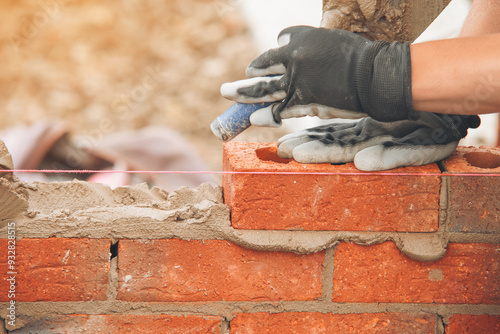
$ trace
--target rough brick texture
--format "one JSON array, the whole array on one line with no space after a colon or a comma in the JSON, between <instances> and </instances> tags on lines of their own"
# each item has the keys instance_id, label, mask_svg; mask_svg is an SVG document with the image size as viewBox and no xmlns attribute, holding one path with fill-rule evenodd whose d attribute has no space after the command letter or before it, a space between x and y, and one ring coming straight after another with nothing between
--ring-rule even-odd
<instances>
[{"instance_id":1,"label":"rough brick texture","mask_svg":"<svg viewBox=\"0 0 500 334\"><path fill-rule=\"evenodd\" d=\"M448 334L488 334L486 333L496 334L500 333L500 316L481 315L477 316L473 315L468 315L458 314L452 316L449 321L449 324L446 328L445 333Z\"/></svg>"},{"instance_id":2,"label":"rough brick texture","mask_svg":"<svg viewBox=\"0 0 500 334\"><path fill-rule=\"evenodd\" d=\"M73 239L52 238L48 239L21 239L16 242L16 282L15 301L78 301L105 300L106 296L110 258L109 250L110 240L88 239ZM9 271L7 265L7 252L2 250L0 268L2 273ZM0 291L8 291L8 284L6 280L0 280ZM0 239L0 249L7 250L7 240ZM8 294L3 292L0 296L0 301L8 301Z\"/></svg>"},{"instance_id":3,"label":"rough brick texture","mask_svg":"<svg viewBox=\"0 0 500 334\"><path fill-rule=\"evenodd\" d=\"M336 248L334 260L335 264L333 302L371 302L394 303L442 303L475 304L500 304L500 255L498 244L449 244L446 255L439 261L428 263L411 260L400 252L393 242L386 242L378 245L368 246L361 246L349 243L342 243Z\"/></svg>"},{"instance_id":4,"label":"rough brick texture","mask_svg":"<svg viewBox=\"0 0 500 334\"><path fill-rule=\"evenodd\" d=\"M16 334L31 333L78 333L82 332L87 333L111 334L124 333L164 333L168 334L179 333L208 333L213 334L220 333L220 318L213 316L198 316L188 315L182 316L160 315L71 315L67 316L52 316L42 319L32 319L27 326L19 330L11 332Z\"/></svg>"},{"instance_id":5,"label":"rough brick texture","mask_svg":"<svg viewBox=\"0 0 500 334\"><path fill-rule=\"evenodd\" d=\"M289 253L261 252L245 249L228 242L215 240L191 241L170 239L166 240L132 241L120 240L118 256L119 284L118 299L130 301L219 301L312 300L321 296L324 252L307 255L297 255Z\"/></svg>"},{"instance_id":6,"label":"rough brick texture","mask_svg":"<svg viewBox=\"0 0 500 334\"><path fill-rule=\"evenodd\" d=\"M449 219L448 230L456 232L495 233L500 233L500 226L499 222L500 212L500 177L496 176L487 177L467 176L451 176L450 181L449 202L450 206L448 214ZM460 147L450 158L446 159L443 163L446 170L451 173L462 174L467 173L494 174L500 174L500 148L474 148Z\"/></svg>"},{"instance_id":7,"label":"rough brick texture","mask_svg":"<svg viewBox=\"0 0 500 334\"><path fill-rule=\"evenodd\" d=\"M374 231L401 231L424 232L436 231L438 227L438 216L440 177L436 176L322 175L273 175L225 174L223 180L225 202L231 207L231 218L233 227L240 229L279 229ZM224 144L224 170L238 172L335 172L360 173L352 163L339 166L328 164L300 164L292 160L284 160L277 156L275 147L270 144L233 142ZM428 166L394 169L393 173L409 172L416 173L440 173L438 167L433 164Z\"/></svg>"},{"instance_id":8,"label":"rough brick texture","mask_svg":"<svg viewBox=\"0 0 500 334\"><path fill-rule=\"evenodd\" d=\"M262 313L238 314L231 322L231 333L236 334L271 333L288 333L292 334L315 333L389 333L435 333L436 323L436 316L428 314L375 313L353 314L328 314L303 312L301 313L280 313L276 314Z\"/></svg>"}]
</instances>

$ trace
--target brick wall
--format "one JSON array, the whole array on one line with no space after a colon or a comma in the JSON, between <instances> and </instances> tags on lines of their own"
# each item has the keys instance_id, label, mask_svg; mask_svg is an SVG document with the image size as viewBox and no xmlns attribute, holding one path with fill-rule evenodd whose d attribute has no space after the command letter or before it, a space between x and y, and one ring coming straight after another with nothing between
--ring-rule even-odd
<instances>
[{"instance_id":1,"label":"brick wall","mask_svg":"<svg viewBox=\"0 0 500 334\"><path fill-rule=\"evenodd\" d=\"M75 211L63 209L84 192L76 188L72 199L58 193L68 183L25 185L30 198L28 210L17 217L2 221L0 249L8 250L7 223L16 222L16 246L15 327L9 326L10 281L0 279L0 315L13 333L262 333L500 333L500 178L496 176L471 176L467 173L500 174L500 150L491 148L460 148L455 155L439 165L400 169L389 172L410 175L339 175L334 173L359 173L353 166L305 165L278 158L272 144L230 143L224 147L224 170L239 173L225 174L223 182L224 199L231 210L223 210L220 189L212 189L208 198L186 189L167 195L158 190L93 188L103 199L87 208L80 206ZM9 272L7 251L0 252L0 273ZM34 204L33 199L42 194L52 194L50 204ZM181 192L192 202L178 204ZM110 219L109 212L120 212L120 219ZM73 187L85 187L85 183L69 183ZM298 171L312 174L290 175Z\"/></svg>"}]
</instances>

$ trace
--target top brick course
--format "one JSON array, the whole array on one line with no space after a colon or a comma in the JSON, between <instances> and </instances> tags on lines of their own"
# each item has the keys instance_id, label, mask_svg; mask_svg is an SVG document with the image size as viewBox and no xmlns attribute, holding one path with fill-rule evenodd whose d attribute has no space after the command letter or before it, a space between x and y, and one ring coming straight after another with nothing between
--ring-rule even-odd
<instances>
[{"instance_id":1,"label":"top brick course","mask_svg":"<svg viewBox=\"0 0 500 334\"><path fill-rule=\"evenodd\" d=\"M287 230L333 230L358 231L432 232L438 230L438 219L440 184L440 176L380 176L358 171L352 163L336 166L329 164L301 164L292 160L282 159L276 154L277 149L274 144L232 142L224 144L224 170L232 172L349 173L361 173L357 175L273 174L225 174L223 178L224 195L225 201L231 208L231 220L234 228L243 229ZM401 168L390 171L390 173L441 173L436 163L427 166Z\"/></svg>"}]
</instances>

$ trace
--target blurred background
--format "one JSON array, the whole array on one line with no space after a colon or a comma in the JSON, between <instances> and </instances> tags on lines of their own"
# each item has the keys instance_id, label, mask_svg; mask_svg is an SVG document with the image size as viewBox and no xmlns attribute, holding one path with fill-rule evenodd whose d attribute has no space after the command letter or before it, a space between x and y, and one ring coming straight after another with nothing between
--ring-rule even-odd
<instances>
[{"instance_id":1,"label":"blurred background","mask_svg":"<svg viewBox=\"0 0 500 334\"><path fill-rule=\"evenodd\" d=\"M211 133L210 123L233 103L220 97L219 88L222 83L242 79L246 65L263 51L275 46L276 36L280 30L290 25L303 24L320 26L322 0L210 0L129 0L125 1L15 0L2 0L0 4L0 54L2 73L0 77L0 130L20 125L28 125L43 119L63 120L71 134L87 139L87 143L98 145L102 138L113 133L153 126L166 127L179 133L210 170L222 170L222 143ZM251 128L239 136L237 140L260 141L274 141L286 132L314 124L307 122L278 129ZM493 130L477 131L480 135L467 144L492 145L496 144L496 122L492 121ZM454 0L463 4L453 16L452 23L459 24L456 13L466 15L468 0Z\"/></svg>"},{"instance_id":2,"label":"blurred background","mask_svg":"<svg viewBox=\"0 0 500 334\"><path fill-rule=\"evenodd\" d=\"M219 88L222 83L243 78L245 66L257 55L257 50L246 25L235 3L222 1L186 0L69 1L65 0L2 0L0 4L0 27L2 70L0 77L0 99L1 127L5 128L20 124L29 124L44 118L64 120L73 134L89 137L90 141L97 144L101 136L125 130L142 128L151 125L168 127L181 133L192 145L211 168L220 170L222 144L210 131L209 123L232 104L220 97Z\"/></svg>"}]
</instances>

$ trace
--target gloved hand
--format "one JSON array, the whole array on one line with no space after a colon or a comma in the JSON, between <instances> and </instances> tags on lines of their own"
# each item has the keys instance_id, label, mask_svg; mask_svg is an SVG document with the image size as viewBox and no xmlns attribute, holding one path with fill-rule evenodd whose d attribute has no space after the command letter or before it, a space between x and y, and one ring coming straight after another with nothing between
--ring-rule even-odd
<instances>
[{"instance_id":1,"label":"gloved hand","mask_svg":"<svg viewBox=\"0 0 500 334\"><path fill-rule=\"evenodd\" d=\"M479 126L480 120L478 116L470 116L452 115L418 112L418 121L404 120L388 123L380 122L368 117L356 122L344 123L334 123L301 131L284 136L278 142L278 155L283 158L292 158L301 163L328 163L339 164L353 161L358 169L365 171L380 171L405 166L416 166L435 162L444 159L453 153L460 139L466 136L468 128L475 128Z\"/></svg>"},{"instance_id":2,"label":"gloved hand","mask_svg":"<svg viewBox=\"0 0 500 334\"><path fill-rule=\"evenodd\" d=\"M278 41L280 47L267 51L257 58L248 66L246 73L251 79L223 84L220 93L225 97L241 103L278 102L268 107L260 110L253 114L250 120L254 125L279 126L282 118L309 116L318 116L322 118L360 118L368 115L377 121L392 121L416 118L411 95L411 72L409 43L370 41L354 33L344 30L334 30L304 26L286 28L279 34ZM277 74L281 76L265 77Z\"/></svg>"}]
</instances>

